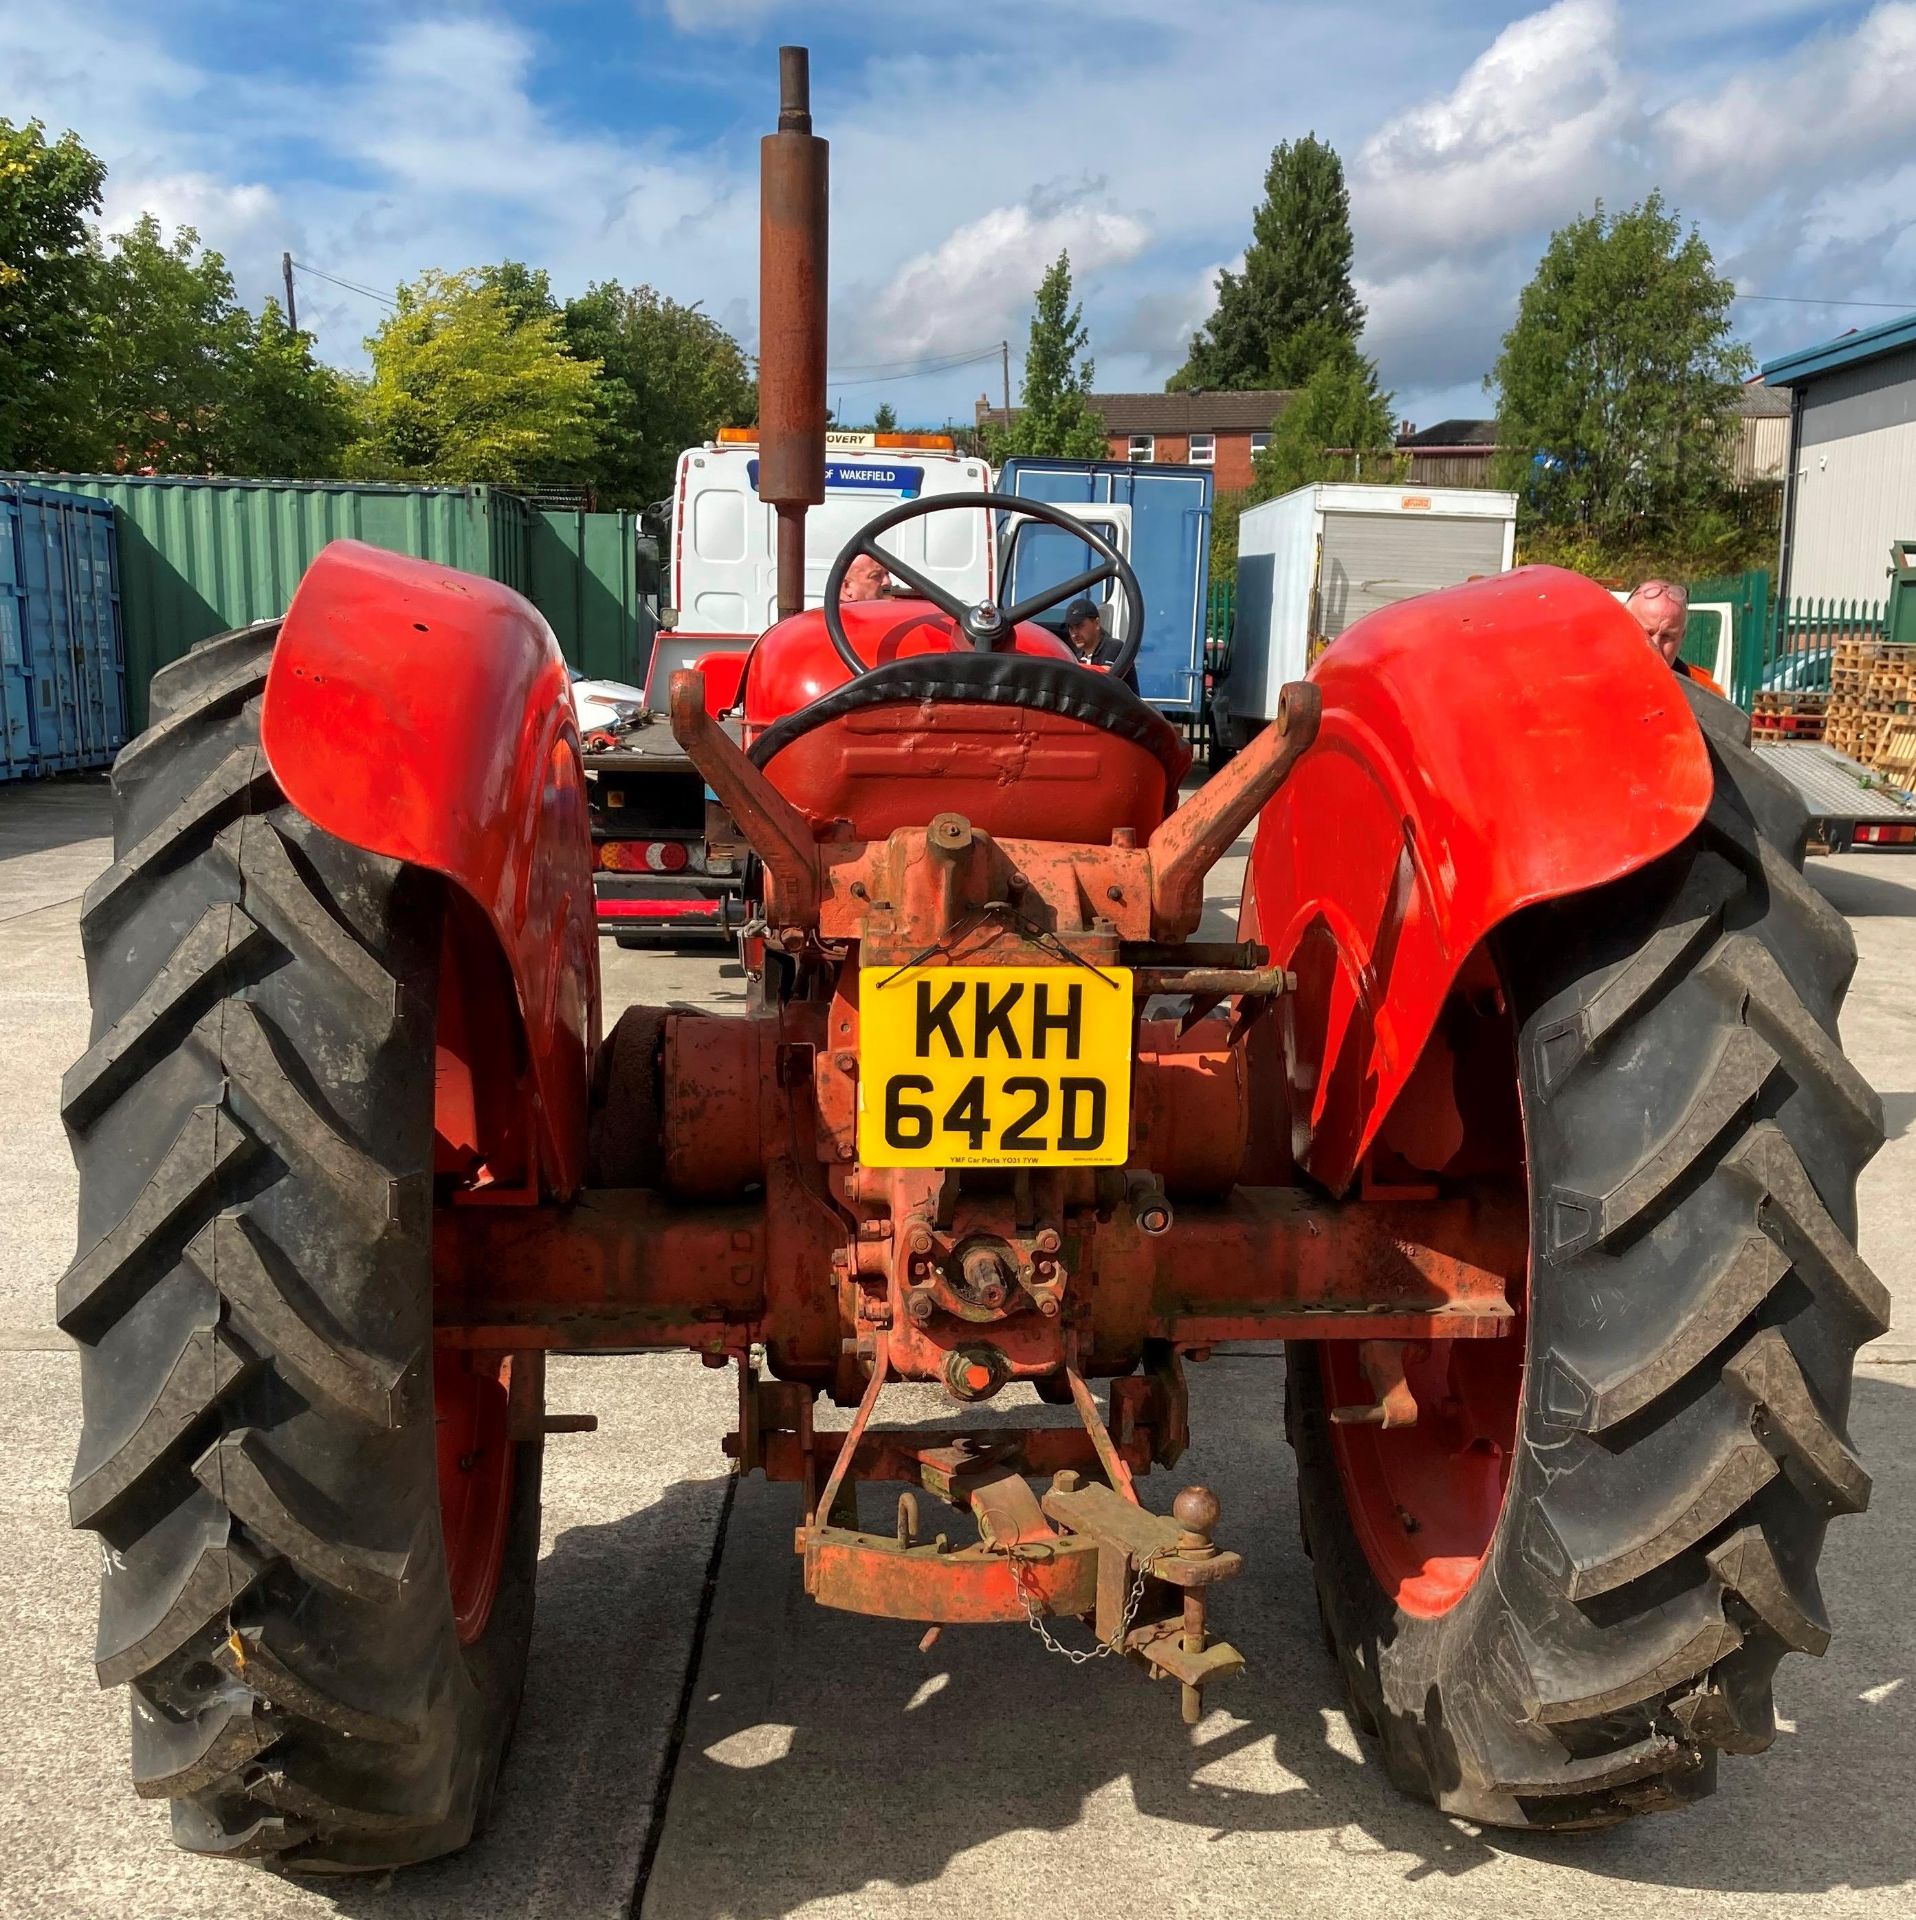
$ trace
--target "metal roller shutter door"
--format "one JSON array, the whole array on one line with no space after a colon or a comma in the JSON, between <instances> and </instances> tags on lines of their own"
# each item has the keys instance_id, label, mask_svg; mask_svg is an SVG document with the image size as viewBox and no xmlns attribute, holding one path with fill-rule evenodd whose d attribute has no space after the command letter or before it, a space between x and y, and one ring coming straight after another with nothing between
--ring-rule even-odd
<instances>
[{"instance_id":1,"label":"metal roller shutter door","mask_svg":"<svg viewBox=\"0 0 1916 1920\"><path fill-rule=\"evenodd\" d=\"M1443 517L1412 513L1327 515L1323 531L1314 632L1331 640L1364 615L1417 594L1502 571L1506 522L1494 517Z\"/></svg>"}]
</instances>

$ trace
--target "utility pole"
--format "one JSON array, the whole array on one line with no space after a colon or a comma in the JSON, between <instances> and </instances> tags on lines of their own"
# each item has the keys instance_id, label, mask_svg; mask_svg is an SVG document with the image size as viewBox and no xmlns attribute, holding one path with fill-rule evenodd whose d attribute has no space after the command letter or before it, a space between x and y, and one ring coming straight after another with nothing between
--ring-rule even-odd
<instances>
[{"instance_id":1,"label":"utility pole","mask_svg":"<svg viewBox=\"0 0 1916 1920\"><path fill-rule=\"evenodd\" d=\"M290 251L282 251L282 266L286 298L288 326L290 331L297 332L298 326L293 268Z\"/></svg>"},{"instance_id":2,"label":"utility pole","mask_svg":"<svg viewBox=\"0 0 1916 1920\"><path fill-rule=\"evenodd\" d=\"M1009 339L1001 341L1001 362L1003 409L1007 431L1011 425L1011 407L1009 383Z\"/></svg>"}]
</instances>

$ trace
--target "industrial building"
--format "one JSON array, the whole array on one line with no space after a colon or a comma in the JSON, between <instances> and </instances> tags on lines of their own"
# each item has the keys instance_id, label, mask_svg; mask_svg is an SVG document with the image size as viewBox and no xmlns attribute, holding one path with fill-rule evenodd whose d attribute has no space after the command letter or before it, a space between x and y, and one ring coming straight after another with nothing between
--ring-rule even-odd
<instances>
[{"instance_id":1,"label":"industrial building","mask_svg":"<svg viewBox=\"0 0 1916 1920\"><path fill-rule=\"evenodd\" d=\"M1774 360L1761 369L1767 386L1791 392L1790 454L1786 477L1779 598L1785 602L1825 599L1879 601L1884 595L1891 544L1916 534L1916 312Z\"/></svg>"}]
</instances>

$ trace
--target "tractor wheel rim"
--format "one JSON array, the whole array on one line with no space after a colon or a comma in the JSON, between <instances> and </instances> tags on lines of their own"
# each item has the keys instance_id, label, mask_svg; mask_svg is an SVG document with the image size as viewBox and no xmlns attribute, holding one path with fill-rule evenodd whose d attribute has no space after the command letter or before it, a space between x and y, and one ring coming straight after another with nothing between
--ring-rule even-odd
<instances>
[{"instance_id":1,"label":"tractor wheel rim","mask_svg":"<svg viewBox=\"0 0 1916 1920\"><path fill-rule=\"evenodd\" d=\"M1471 1590L1485 1563L1505 1504L1522 1403L1527 1302L1520 1292L1509 1331L1495 1339L1412 1342L1405 1349L1405 1375L1420 1410L1414 1425L1390 1429L1367 1425L1330 1425L1331 1445L1354 1532L1375 1575L1398 1607L1409 1615L1431 1619L1448 1612ZM1361 1405L1376 1398L1359 1365L1355 1343L1335 1342L1319 1346L1326 1406Z\"/></svg>"},{"instance_id":2,"label":"tractor wheel rim","mask_svg":"<svg viewBox=\"0 0 1916 1920\"><path fill-rule=\"evenodd\" d=\"M508 1419L510 1360L490 1358L459 1349L436 1349L433 1372L440 1514L450 1596L458 1639L465 1646L483 1637L496 1594L504 1559L514 1478L514 1462Z\"/></svg>"}]
</instances>

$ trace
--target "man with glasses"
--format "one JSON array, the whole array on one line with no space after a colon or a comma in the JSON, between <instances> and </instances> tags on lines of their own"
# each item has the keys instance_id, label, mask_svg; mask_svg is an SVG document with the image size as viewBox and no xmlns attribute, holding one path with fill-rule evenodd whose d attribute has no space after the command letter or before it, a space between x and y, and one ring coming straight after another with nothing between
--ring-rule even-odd
<instances>
[{"instance_id":1,"label":"man with glasses","mask_svg":"<svg viewBox=\"0 0 1916 1920\"><path fill-rule=\"evenodd\" d=\"M1688 606L1688 590L1681 585L1654 578L1640 584L1629 596L1625 605L1641 627L1650 644L1673 670L1724 698L1724 689L1706 672L1679 657L1685 634Z\"/></svg>"}]
</instances>

